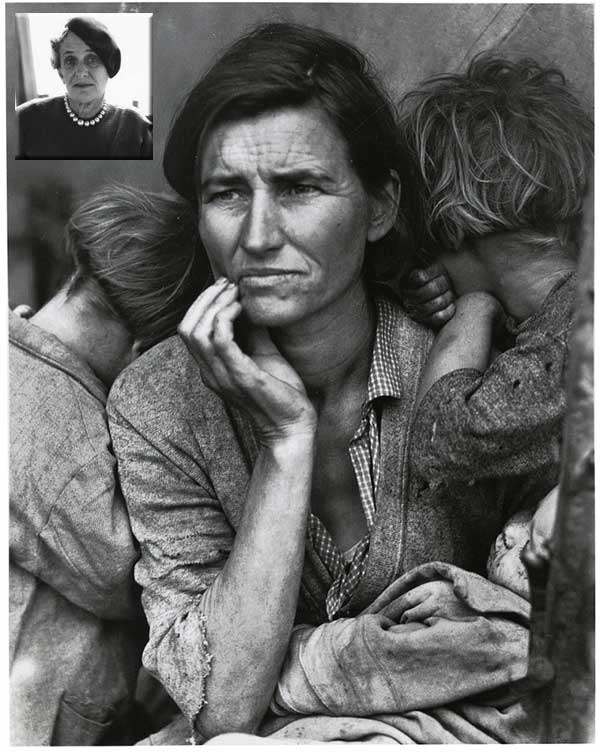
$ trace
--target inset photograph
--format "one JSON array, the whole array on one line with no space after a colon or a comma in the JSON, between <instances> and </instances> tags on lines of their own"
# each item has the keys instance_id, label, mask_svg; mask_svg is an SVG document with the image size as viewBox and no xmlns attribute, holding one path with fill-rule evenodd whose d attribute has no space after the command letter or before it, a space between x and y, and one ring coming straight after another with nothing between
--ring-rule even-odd
<instances>
[{"instance_id":1,"label":"inset photograph","mask_svg":"<svg viewBox=\"0 0 600 752\"><path fill-rule=\"evenodd\" d=\"M77 13L76 5L71 13L15 13L19 64L18 79L15 89L18 142L17 159L152 159L151 44L151 13Z\"/></svg>"}]
</instances>

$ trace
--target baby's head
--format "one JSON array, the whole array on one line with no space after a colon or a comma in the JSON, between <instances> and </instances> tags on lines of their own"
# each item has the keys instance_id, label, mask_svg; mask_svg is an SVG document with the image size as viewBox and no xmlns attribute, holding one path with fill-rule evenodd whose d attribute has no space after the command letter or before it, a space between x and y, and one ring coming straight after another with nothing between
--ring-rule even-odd
<instances>
[{"instance_id":1,"label":"baby's head","mask_svg":"<svg viewBox=\"0 0 600 752\"><path fill-rule=\"evenodd\" d=\"M495 541L491 548L487 563L487 574L490 581L505 587L527 599L529 598L529 583L526 569L521 559L521 554L530 539L530 529L534 510L519 511L509 519Z\"/></svg>"},{"instance_id":2,"label":"baby's head","mask_svg":"<svg viewBox=\"0 0 600 752\"><path fill-rule=\"evenodd\" d=\"M543 249L554 248L571 250L592 163L593 143L593 123L558 69L543 67L529 58L514 62L488 54L474 57L465 74L435 76L405 96L401 104L401 126L406 148L412 158L415 187L414 210L431 253L453 251L484 236L497 233L518 233L521 241Z\"/></svg>"}]
</instances>

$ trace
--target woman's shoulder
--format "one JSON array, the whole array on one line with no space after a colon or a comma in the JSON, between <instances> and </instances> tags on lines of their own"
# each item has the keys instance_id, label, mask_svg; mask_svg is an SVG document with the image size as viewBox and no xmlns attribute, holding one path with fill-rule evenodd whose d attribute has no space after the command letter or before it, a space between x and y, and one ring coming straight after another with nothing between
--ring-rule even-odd
<instances>
[{"instance_id":1,"label":"woman's shoulder","mask_svg":"<svg viewBox=\"0 0 600 752\"><path fill-rule=\"evenodd\" d=\"M55 110L59 111L64 105L62 96L58 96L56 97L39 97L23 103L16 108L16 112L19 117L42 114L52 112Z\"/></svg>"},{"instance_id":2,"label":"woman's shoulder","mask_svg":"<svg viewBox=\"0 0 600 752\"><path fill-rule=\"evenodd\" d=\"M111 388L108 401L109 413L115 411L122 414L144 416L144 420L155 419L158 415L189 416L194 413L222 409L222 401L202 383L198 366L179 337L174 335L146 351L121 373Z\"/></svg>"},{"instance_id":3,"label":"woman's shoulder","mask_svg":"<svg viewBox=\"0 0 600 752\"><path fill-rule=\"evenodd\" d=\"M124 121L128 123L134 124L148 128L152 125L149 119L143 115L140 111L132 107L126 107L113 105L116 116Z\"/></svg>"}]
</instances>

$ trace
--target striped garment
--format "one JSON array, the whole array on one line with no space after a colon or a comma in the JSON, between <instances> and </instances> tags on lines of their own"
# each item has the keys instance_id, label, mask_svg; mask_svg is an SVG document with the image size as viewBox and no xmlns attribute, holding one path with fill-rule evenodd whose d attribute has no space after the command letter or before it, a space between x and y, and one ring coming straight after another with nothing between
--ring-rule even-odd
<instances>
[{"instance_id":1,"label":"striped garment","mask_svg":"<svg viewBox=\"0 0 600 752\"><path fill-rule=\"evenodd\" d=\"M369 376L366 400L362 407L360 423L350 443L349 451L357 482L368 531L363 538L344 555L337 547L326 528L317 516L311 514L308 526L308 537L315 551L331 575L333 581L326 598L326 608L329 620L334 619L350 599L365 571L371 532L375 515L375 506L379 477L379 423L376 400L382 397L400 398L401 394L400 360L393 336L400 310L383 297L376 299L377 322L373 355Z\"/></svg>"}]
</instances>

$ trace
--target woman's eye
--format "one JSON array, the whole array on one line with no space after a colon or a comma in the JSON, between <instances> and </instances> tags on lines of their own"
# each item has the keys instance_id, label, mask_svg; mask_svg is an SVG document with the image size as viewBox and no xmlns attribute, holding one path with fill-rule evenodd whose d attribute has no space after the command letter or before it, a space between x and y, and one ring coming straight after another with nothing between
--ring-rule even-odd
<instances>
[{"instance_id":1,"label":"woman's eye","mask_svg":"<svg viewBox=\"0 0 600 752\"><path fill-rule=\"evenodd\" d=\"M101 61L100 60L98 56L94 55L87 55L84 60L85 64L90 67L97 67L99 66Z\"/></svg>"},{"instance_id":2,"label":"woman's eye","mask_svg":"<svg viewBox=\"0 0 600 752\"><path fill-rule=\"evenodd\" d=\"M313 194L320 193L320 189L314 185L306 184L294 184L287 187L286 190L287 193L293 196L308 196Z\"/></svg>"},{"instance_id":3,"label":"woman's eye","mask_svg":"<svg viewBox=\"0 0 600 752\"><path fill-rule=\"evenodd\" d=\"M218 191L209 195L207 199L209 202L230 203L237 200L241 197L240 191L236 189L228 189L226 190Z\"/></svg>"},{"instance_id":4,"label":"woman's eye","mask_svg":"<svg viewBox=\"0 0 600 752\"><path fill-rule=\"evenodd\" d=\"M76 64L76 60L73 56L68 56L63 59L63 66L68 68L72 67Z\"/></svg>"}]
</instances>

